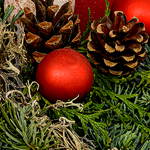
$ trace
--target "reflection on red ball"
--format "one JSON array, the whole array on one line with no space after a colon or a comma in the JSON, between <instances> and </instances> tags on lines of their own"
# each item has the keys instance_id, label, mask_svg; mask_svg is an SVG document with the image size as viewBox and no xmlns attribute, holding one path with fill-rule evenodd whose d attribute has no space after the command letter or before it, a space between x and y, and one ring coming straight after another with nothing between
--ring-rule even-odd
<instances>
[{"instance_id":1,"label":"reflection on red ball","mask_svg":"<svg viewBox=\"0 0 150 150\"><path fill-rule=\"evenodd\" d=\"M57 100L67 101L68 99L72 99L78 96L79 93L79 98L75 101L80 101L90 90L92 86L93 80L93 73L92 68L89 62L85 56L78 52L69 48L62 48L64 49L59 49L49 53L40 63L37 69L36 76L36 81L39 83L40 87L40 91L49 101L54 102Z\"/></svg>"},{"instance_id":2,"label":"reflection on red ball","mask_svg":"<svg viewBox=\"0 0 150 150\"><path fill-rule=\"evenodd\" d=\"M139 22L143 22L145 24L146 32L146 33L150 35L150 20L149 22L150 14L150 0L114 0L111 8L111 19L114 19L114 11L123 11L127 18L127 21L131 20L134 17L138 18Z\"/></svg>"}]
</instances>

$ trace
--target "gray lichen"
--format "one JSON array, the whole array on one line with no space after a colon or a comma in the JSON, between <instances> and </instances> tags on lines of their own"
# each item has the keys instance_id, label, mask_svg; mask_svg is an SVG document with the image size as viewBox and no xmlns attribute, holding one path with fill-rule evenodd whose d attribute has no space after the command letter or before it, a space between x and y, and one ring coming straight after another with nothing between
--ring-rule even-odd
<instances>
[{"instance_id":1,"label":"gray lichen","mask_svg":"<svg viewBox=\"0 0 150 150\"><path fill-rule=\"evenodd\" d=\"M0 19L0 86L1 90L5 91L6 92L10 90L12 88L14 89L19 88L23 88L24 86L20 79L19 80L18 76L20 73L22 67L21 63L25 63L27 59L26 56L26 51L24 45L24 35L25 37L24 29L22 25L17 24L15 28L11 29L10 26L11 25L1 21Z\"/></svg>"}]
</instances>

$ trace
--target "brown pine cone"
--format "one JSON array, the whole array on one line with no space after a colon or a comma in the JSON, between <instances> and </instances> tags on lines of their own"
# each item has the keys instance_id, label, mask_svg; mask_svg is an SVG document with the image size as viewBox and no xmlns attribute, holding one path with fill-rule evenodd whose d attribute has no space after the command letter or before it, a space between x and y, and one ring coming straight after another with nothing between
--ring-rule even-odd
<instances>
[{"instance_id":1,"label":"brown pine cone","mask_svg":"<svg viewBox=\"0 0 150 150\"><path fill-rule=\"evenodd\" d=\"M140 64L146 57L146 51L144 47L144 44L148 42L149 37L146 33L142 32L146 29L145 28L144 24L139 22L137 23L138 19L136 18L131 19L129 22L126 22L126 17L124 13L120 11L116 11L115 14L115 18L113 22L105 16L101 21L102 22L96 21L94 21L91 26L92 30L89 36L89 41L87 47L88 47L87 52L87 54L91 59L96 66L97 67L103 72L110 75L128 75L133 72L136 68L140 66Z\"/></svg>"},{"instance_id":2,"label":"brown pine cone","mask_svg":"<svg viewBox=\"0 0 150 150\"><path fill-rule=\"evenodd\" d=\"M49 52L59 48L67 47L71 47L73 49L77 49L78 45L80 45L81 37L81 33L79 27L79 23L80 21L77 14L73 16L73 13L71 5L68 1L59 9L59 5L53 5L53 1L49 0L44 0L46 1L40 0L34 0L36 7L36 16L32 13L28 7L25 7L24 10L25 15L19 19L24 24L26 33L25 38L25 42L27 46L27 48L32 54L35 50L36 51L43 53L49 53Z\"/></svg>"}]
</instances>

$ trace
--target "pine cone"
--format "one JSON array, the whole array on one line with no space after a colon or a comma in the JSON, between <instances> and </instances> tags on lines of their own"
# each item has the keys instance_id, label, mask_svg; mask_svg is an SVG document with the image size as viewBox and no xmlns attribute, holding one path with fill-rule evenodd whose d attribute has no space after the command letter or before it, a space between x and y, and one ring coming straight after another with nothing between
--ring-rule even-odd
<instances>
[{"instance_id":1,"label":"pine cone","mask_svg":"<svg viewBox=\"0 0 150 150\"><path fill-rule=\"evenodd\" d=\"M140 64L146 57L146 51L144 47L144 44L148 42L149 37L146 33L142 32L146 29L145 28L144 24L139 22L137 23L138 19L136 18L131 19L130 21L126 22L126 17L124 13L120 11L116 11L115 14L115 18L113 22L105 16L101 21L102 22L97 21L93 21L91 28L92 28L91 32L89 36L89 41L87 47L88 47L87 52L87 54L91 59L96 66L103 72L110 75L128 75L133 72L136 68L140 66Z\"/></svg>"},{"instance_id":2,"label":"pine cone","mask_svg":"<svg viewBox=\"0 0 150 150\"><path fill-rule=\"evenodd\" d=\"M80 21L77 14L73 16L73 13L71 5L68 1L59 9L59 5L53 5L53 1L51 0L44 0L46 1L40 0L34 0L36 7L36 12L37 10L36 16L32 13L28 7L24 8L25 15L19 19L25 25L25 29L26 33L25 40L27 47L28 50L33 53L35 51L41 52L44 53L49 53L49 52L59 48L66 47L70 47L74 49L78 49L77 48L80 43L81 35L79 27L79 23Z\"/></svg>"}]
</instances>

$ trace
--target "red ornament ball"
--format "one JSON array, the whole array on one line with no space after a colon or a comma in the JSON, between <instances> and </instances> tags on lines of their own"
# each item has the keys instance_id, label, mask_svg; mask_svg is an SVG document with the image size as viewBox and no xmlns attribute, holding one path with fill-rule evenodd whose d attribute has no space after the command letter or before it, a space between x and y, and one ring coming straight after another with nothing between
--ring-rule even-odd
<instances>
[{"instance_id":1,"label":"red ornament ball","mask_svg":"<svg viewBox=\"0 0 150 150\"><path fill-rule=\"evenodd\" d=\"M46 97L49 101L54 102L58 100L66 101L69 99L71 100L79 95L79 97L76 101L76 102L81 100L87 94L88 94L92 86L93 80L93 73L92 68L89 62L85 56L78 52L72 49L68 48L62 48L64 49L59 49L51 52L43 58L39 65L38 66L36 74L36 80L39 84L40 88L39 89L42 95Z\"/></svg>"},{"instance_id":2,"label":"red ornament ball","mask_svg":"<svg viewBox=\"0 0 150 150\"><path fill-rule=\"evenodd\" d=\"M114 19L114 11L123 11L125 14L127 18L127 21L131 20L134 17L138 18L139 22L143 22L145 25L146 30L145 32L150 35L150 19L149 21L150 15L150 0L123 0L125 1L119 0L114 0L111 8L111 19Z\"/></svg>"},{"instance_id":3,"label":"red ornament ball","mask_svg":"<svg viewBox=\"0 0 150 150\"><path fill-rule=\"evenodd\" d=\"M93 20L99 20L100 17L103 18L105 14L106 6L105 0L76 0L75 3L75 7L74 14L79 14L80 24L81 33L82 32L86 30L86 27L89 20L89 16L88 7L90 8L91 14L91 20L93 23ZM110 9L113 1L113 0L108 0L108 1L110 4Z\"/></svg>"}]
</instances>

